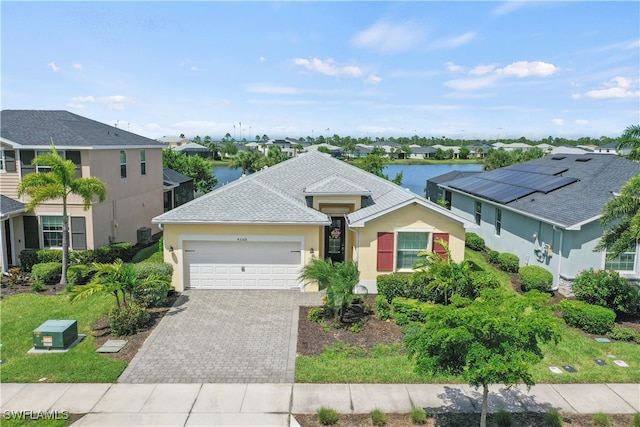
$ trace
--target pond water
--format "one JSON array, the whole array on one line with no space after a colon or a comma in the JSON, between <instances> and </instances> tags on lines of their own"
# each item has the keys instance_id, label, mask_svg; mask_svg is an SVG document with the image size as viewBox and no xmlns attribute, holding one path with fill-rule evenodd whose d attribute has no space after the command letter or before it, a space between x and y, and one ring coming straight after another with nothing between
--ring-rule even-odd
<instances>
[{"instance_id":1,"label":"pond water","mask_svg":"<svg viewBox=\"0 0 640 427\"><path fill-rule=\"evenodd\" d=\"M398 173L403 172L403 177L402 186L421 196L425 195L426 180L455 170L464 171L482 171L482 164L439 164L437 165L389 165L384 168L384 172L392 180ZM218 180L217 188L222 186L239 178L242 173L241 169L233 169L227 166L213 166L213 172Z\"/></svg>"}]
</instances>

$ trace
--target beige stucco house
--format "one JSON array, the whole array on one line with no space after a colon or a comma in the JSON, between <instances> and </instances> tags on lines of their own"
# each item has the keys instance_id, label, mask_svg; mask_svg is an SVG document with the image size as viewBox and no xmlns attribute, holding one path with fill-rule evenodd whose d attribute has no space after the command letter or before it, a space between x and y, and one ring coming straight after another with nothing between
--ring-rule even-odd
<instances>
[{"instance_id":1,"label":"beige stucco house","mask_svg":"<svg viewBox=\"0 0 640 427\"><path fill-rule=\"evenodd\" d=\"M70 198L68 204L70 220L70 237L71 249L94 249L112 242L137 242L139 229L145 227L157 232L157 226L152 226L151 219L163 212L163 190L162 143L66 111L2 110L1 115L0 160L0 256L3 273L12 265L17 265L19 253L26 248L54 248L62 246L62 206L60 200L43 204L30 213L25 211L26 196L18 198L17 185L25 174L47 171L46 167L31 165L32 159L40 153L50 151L52 142L63 157L76 163L77 177L97 177L107 185L106 201L94 204L85 212L79 199Z\"/></svg>"},{"instance_id":2,"label":"beige stucco house","mask_svg":"<svg viewBox=\"0 0 640 427\"><path fill-rule=\"evenodd\" d=\"M465 227L472 225L446 209L386 180L316 150L285 161L275 166L242 178L153 219L153 223L161 225L164 231L165 260L174 266L173 284L178 289L287 289L314 290L313 285L307 286L298 280L300 269L314 257L330 258L335 262L352 260L358 263L362 285L375 292L376 276L394 271L410 271L419 250L442 250L434 241L439 238L448 240L453 259L459 261L464 258Z\"/></svg>"}]
</instances>

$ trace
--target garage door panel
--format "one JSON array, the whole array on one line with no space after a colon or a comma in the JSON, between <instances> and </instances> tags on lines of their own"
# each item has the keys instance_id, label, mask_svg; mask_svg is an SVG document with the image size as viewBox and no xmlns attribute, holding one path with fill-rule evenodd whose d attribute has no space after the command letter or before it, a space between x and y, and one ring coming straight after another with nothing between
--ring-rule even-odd
<instances>
[{"instance_id":1,"label":"garage door panel","mask_svg":"<svg viewBox=\"0 0 640 427\"><path fill-rule=\"evenodd\" d=\"M298 278L302 263L301 242L277 241L273 242L261 241L222 242L214 241L187 241L185 245L185 285L190 288L209 289L288 289L300 287Z\"/></svg>"}]
</instances>

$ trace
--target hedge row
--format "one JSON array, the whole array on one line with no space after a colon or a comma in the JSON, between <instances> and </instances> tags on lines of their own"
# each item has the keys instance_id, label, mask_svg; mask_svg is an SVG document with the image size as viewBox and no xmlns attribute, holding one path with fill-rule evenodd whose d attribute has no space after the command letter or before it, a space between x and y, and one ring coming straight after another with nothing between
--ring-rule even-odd
<instances>
[{"instance_id":1,"label":"hedge row","mask_svg":"<svg viewBox=\"0 0 640 427\"><path fill-rule=\"evenodd\" d=\"M582 301L565 299L558 304L559 308L563 315L563 318L567 325L581 329L588 333L603 335L608 333L614 329L615 325L616 313L612 310L607 308L589 304Z\"/></svg>"},{"instance_id":2,"label":"hedge row","mask_svg":"<svg viewBox=\"0 0 640 427\"><path fill-rule=\"evenodd\" d=\"M129 262L133 255L133 247L131 243L115 243L92 250L75 250L69 252L69 256L70 264L90 264L94 262L101 263L112 263L119 259L125 262ZM56 249L25 249L20 252L19 257L21 267L24 272L31 272L34 265L43 263L56 262L62 262L62 250Z\"/></svg>"}]
</instances>

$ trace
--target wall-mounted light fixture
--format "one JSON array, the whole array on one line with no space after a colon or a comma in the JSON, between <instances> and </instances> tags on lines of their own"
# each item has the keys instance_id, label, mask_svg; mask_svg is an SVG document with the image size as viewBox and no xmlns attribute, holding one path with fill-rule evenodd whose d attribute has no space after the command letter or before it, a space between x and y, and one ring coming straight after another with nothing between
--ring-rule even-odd
<instances>
[{"instance_id":1,"label":"wall-mounted light fixture","mask_svg":"<svg viewBox=\"0 0 640 427\"><path fill-rule=\"evenodd\" d=\"M173 252L174 250L173 246L171 244L169 247L169 252Z\"/></svg>"},{"instance_id":2,"label":"wall-mounted light fixture","mask_svg":"<svg viewBox=\"0 0 640 427\"><path fill-rule=\"evenodd\" d=\"M315 248L310 248L309 252L311 256L313 256L315 252L314 249Z\"/></svg>"}]
</instances>

